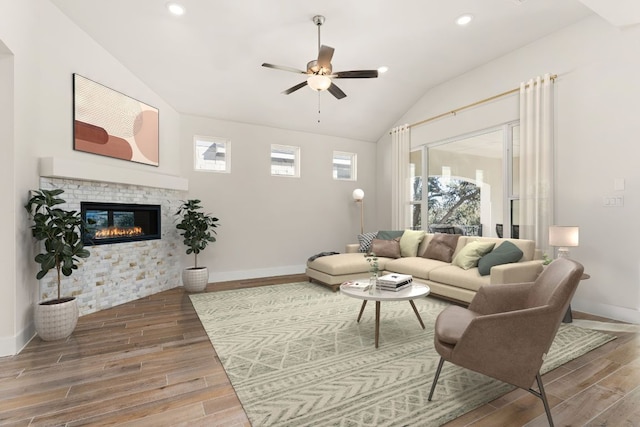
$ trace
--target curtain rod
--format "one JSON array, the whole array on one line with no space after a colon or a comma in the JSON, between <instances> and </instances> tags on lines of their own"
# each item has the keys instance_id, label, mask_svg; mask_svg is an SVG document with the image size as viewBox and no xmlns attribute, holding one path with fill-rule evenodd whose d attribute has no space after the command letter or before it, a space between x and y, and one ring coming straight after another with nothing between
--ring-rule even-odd
<instances>
[{"instance_id":1,"label":"curtain rod","mask_svg":"<svg viewBox=\"0 0 640 427\"><path fill-rule=\"evenodd\" d=\"M520 87L510 90L475 102L441 114L431 117L409 125L407 126L410 128L424 124L429 122L435 120L445 117L449 115L455 115L459 112L463 110L477 106L484 103L489 102L494 100L520 91ZM555 74L549 77L553 83L558 76L559 75ZM389 132L390 135L393 132Z\"/></svg>"}]
</instances>

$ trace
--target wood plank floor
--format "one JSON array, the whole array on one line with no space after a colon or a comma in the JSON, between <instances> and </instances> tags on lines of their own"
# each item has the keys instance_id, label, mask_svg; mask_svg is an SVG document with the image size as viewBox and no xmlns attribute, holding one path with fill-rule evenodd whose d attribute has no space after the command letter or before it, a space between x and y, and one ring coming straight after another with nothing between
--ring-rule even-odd
<instances>
[{"instance_id":1,"label":"wood plank floor","mask_svg":"<svg viewBox=\"0 0 640 427\"><path fill-rule=\"evenodd\" d=\"M37 337L17 356L0 358L0 426L68 426L91 425L156 426L250 426L249 421L188 298L180 287L106 310L81 317L73 335L66 342L43 342ZM640 334L629 332L615 332L617 339L543 376L557 426L640 426ZM446 426L547 426L541 403L527 392L516 390L451 422ZM307 280L303 275L210 284L207 291L214 291ZM575 318L604 320L575 313Z\"/></svg>"}]
</instances>

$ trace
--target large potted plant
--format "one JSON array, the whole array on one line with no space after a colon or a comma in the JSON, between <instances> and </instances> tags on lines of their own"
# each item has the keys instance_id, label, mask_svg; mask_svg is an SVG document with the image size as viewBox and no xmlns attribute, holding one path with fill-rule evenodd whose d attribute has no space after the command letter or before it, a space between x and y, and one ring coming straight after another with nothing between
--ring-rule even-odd
<instances>
[{"instance_id":1,"label":"large potted plant","mask_svg":"<svg viewBox=\"0 0 640 427\"><path fill-rule=\"evenodd\" d=\"M186 247L186 255L194 254L194 265L183 270L182 277L183 285L186 291L191 292L197 292L205 290L208 280L208 268L203 266L198 266L198 254L205 249L210 242L216 242L215 236L218 219L202 212L201 200L196 199L184 201L175 214L181 217L181 221L176 226L183 238L183 242Z\"/></svg>"},{"instance_id":2,"label":"large potted plant","mask_svg":"<svg viewBox=\"0 0 640 427\"><path fill-rule=\"evenodd\" d=\"M89 258L90 252L85 249L81 236L83 222L79 212L64 210L56 206L67 202L57 197L65 191L60 189L46 190L41 190L31 192L31 197L25 206L33 223L31 227L33 237L44 244L44 250L34 258L41 268L35 277L39 280L46 276L51 269L55 269L57 280L57 298L39 303L35 308L35 325L37 333L42 339L47 341L56 340L68 337L74 331L78 318L78 309L75 297L61 297L61 275L69 276L77 269L80 258Z\"/></svg>"}]
</instances>

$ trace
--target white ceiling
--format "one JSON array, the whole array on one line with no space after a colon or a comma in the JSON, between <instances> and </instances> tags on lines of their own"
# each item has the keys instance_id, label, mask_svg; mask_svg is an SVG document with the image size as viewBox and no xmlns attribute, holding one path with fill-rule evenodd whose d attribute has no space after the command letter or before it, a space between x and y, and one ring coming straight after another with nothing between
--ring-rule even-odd
<instances>
[{"instance_id":1,"label":"white ceiling","mask_svg":"<svg viewBox=\"0 0 640 427\"><path fill-rule=\"evenodd\" d=\"M163 0L50 0L65 14L179 112L228 120L376 142L430 88L594 13L578 0L408 0L394 2L386 0L326 0L314 3L298 0L179 0L186 8L186 14L178 18L169 14ZM374 69L386 64L390 70L376 79L341 79L334 81L348 96L338 101L327 92L315 93L306 87L286 96L282 91L304 80L302 75L260 67L265 62L306 70L306 63L317 57L317 29L311 19L316 13L327 17L322 29L322 43L336 48L332 63L334 71ZM458 27L453 20L465 12L476 17L467 27Z\"/></svg>"}]
</instances>

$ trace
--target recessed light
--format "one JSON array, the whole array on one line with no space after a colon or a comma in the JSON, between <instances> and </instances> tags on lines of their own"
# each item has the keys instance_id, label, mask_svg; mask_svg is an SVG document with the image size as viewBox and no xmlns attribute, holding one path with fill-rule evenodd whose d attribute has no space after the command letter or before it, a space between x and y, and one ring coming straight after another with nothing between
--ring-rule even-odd
<instances>
[{"instance_id":1,"label":"recessed light","mask_svg":"<svg viewBox=\"0 0 640 427\"><path fill-rule=\"evenodd\" d=\"M171 2L166 5L169 11L173 14L179 16L183 15L185 13L185 9L181 4Z\"/></svg>"},{"instance_id":2,"label":"recessed light","mask_svg":"<svg viewBox=\"0 0 640 427\"><path fill-rule=\"evenodd\" d=\"M462 26L464 26L468 24L472 21L473 17L473 15L469 14L464 14L460 16L459 16L455 21L457 25Z\"/></svg>"},{"instance_id":3,"label":"recessed light","mask_svg":"<svg viewBox=\"0 0 640 427\"><path fill-rule=\"evenodd\" d=\"M383 73L387 72L389 68L386 66L382 66L377 69L377 70L379 73Z\"/></svg>"}]
</instances>

